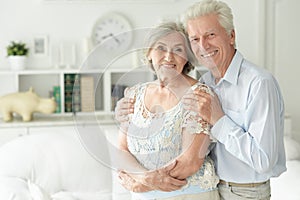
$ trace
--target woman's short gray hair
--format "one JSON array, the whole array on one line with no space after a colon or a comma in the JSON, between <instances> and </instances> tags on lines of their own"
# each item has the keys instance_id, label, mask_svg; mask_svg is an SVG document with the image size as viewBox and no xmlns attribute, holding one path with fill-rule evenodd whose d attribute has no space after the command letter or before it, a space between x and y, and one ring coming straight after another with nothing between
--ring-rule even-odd
<instances>
[{"instance_id":1,"label":"woman's short gray hair","mask_svg":"<svg viewBox=\"0 0 300 200\"><path fill-rule=\"evenodd\" d=\"M194 19L198 17L207 15L212 14L216 14L218 17L220 25L225 29L228 35L231 34L232 30L234 30L233 17L231 8L225 3L221 1L213 0L204 0L194 4L187 9L183 16L183 23L186 28L187 24L187 21L190 20Z\"/></svg>"},{"instance_id":2,"label":"woman's short gray hair","mask_svg":"<svg viewBox=\"0 0 300 200\"><path fill-rule=\"evenodd\" d=\"M155 43L163 37L172 33L176 32L182 35L183 39L184 37L186 51L187 53L187 62L184 67L183 69L183 73L186 74L190 72L190 71L194 69L194 64L197 63L194 55L192 51L188 37L182 23L178 22L169 21L165 21L160 23L149 31L145 41L145 48L146 46L144 53L147 59L151 49L155 44ZM151 61L148 61L148 63L153 71L154 71L154 69Z\"/></svg>"}]
</instances>

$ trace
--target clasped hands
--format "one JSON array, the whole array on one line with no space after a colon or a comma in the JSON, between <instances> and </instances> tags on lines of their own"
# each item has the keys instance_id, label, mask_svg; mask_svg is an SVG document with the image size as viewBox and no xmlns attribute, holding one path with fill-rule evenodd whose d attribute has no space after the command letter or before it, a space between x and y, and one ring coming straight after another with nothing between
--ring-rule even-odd
<instances>
[{"instance_id":1,"label":"clasped hands","mask_svg":"<svg viewBox=\"0 0 300 200\"><path fill-rule=\"evenodd\" d=\"M141 173L131 173L121 170L118 174L119 181L121 185L125 188L130 191L137 192L146 192L156 190L164 191L168 192L180 189L183 186L187 183L186 179L181 179L181 177L185 175L183 174L181 168L185 166L180 166L176 160L169 164L159 169L149 171ZM181 171L180 175L179 177L179 171Z\"/></svg>"}]
</instances>

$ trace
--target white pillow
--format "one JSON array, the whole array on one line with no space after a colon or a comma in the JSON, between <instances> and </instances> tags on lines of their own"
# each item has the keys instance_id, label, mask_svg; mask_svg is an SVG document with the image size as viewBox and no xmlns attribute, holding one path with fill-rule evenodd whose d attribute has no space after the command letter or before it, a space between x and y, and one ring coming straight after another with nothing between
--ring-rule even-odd
<instances>
[{"instance_id":1,"label":"white pillow","mask_svg":"<svg viewBox=\"0 0 300 200\"><path fill-rule=\"evenodd\" d=\"M65 128L63 132L47 132L36 134L32 134L20 137L19 138L7 143L0 148L0 177L16 177L26 181L29 180L34 184L38 186L50 196L60 191L71 192L104 192L104 193L112 191L112 186L111 169L105 166L92 157L83 147L78 136L74 131L74 128Z\"/></svg>"},{"instance_id":2,"label":"white pillow","mask_svg":"<svg viewBox=\"0 0 300 200\"><path fill-rule=\"evenodd\" d=\"M297 141L290 137L286 136L284 138L285 149L286 157L287 160L300 160L300 145Z\"/></svg>"}]
</instances>

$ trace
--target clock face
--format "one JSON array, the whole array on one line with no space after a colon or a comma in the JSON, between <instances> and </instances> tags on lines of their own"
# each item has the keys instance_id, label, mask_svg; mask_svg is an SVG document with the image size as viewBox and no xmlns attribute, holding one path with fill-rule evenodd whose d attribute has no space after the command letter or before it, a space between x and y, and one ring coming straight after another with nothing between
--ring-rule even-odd
<instances>
[{"instance_id":1,"label":"clock face","mask_svg":"<svg viewBox=\"0 0 300 200\"><path fill-rule=\"evenodd\" d=\"M93 29L92 36L92 40L94 45L101 45L100 48L104 48L107 50L114 50L119 49L124 50L130 46L132 38L132 28L129 22L122 16L118 14L114 13L110 13L98 19Z\"/></svg>"}]
</instances>

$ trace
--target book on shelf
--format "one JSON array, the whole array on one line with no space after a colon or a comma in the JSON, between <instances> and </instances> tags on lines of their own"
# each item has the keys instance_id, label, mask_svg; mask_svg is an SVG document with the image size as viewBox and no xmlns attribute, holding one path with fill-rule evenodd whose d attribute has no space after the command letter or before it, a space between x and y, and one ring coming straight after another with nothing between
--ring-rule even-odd
<instances>
[{"instance_id":1,"label":"book on shelf","mask_svg":"<svg viewBox=\"0 0 300 200\"><path fill-rule=\"evenodd\" d=\"M128 87L127 85L115 84L112 85L111 98L111 110L114 110L116 105L117 101L123 97L124 97L124 92L126 88L127 87Z\"/></svg>"},{"instance_id":2,"label":"book on shelf","mask_svg":"<svg viewBox=\"0 0 300 200\"><path fill-rule=\"evenodd\" d=\"M64 97L65 103L64 101L65 108L65 112L79 112L81 111L81 107L80 88L80 75L78 74L65 74L64 77Z\"/></svg>"},{"instance_id":3,"label":"book on shelf","mask_svg":"<svg viewBox=\"0 0 300 200\"><path fill-rule=\"evenodd\" d=\"M95 111L95 103L94 78L95 77L91 76L85 75L87 76L81 76L80 81L80 87L81 105L81 111L84 112L90 112Z\"/></svg>"},{"instance_id":4,"label":"book on shelf","mask_svg":"<svg viewBox=\"0 0 300 200\"><path fill-rule=\"evenodd\" d=\"M55 113L60 113L61 111L61 93L60 86L53 86L53 96L56 103L56 108Z\"/></svg>"}]
</instances>

